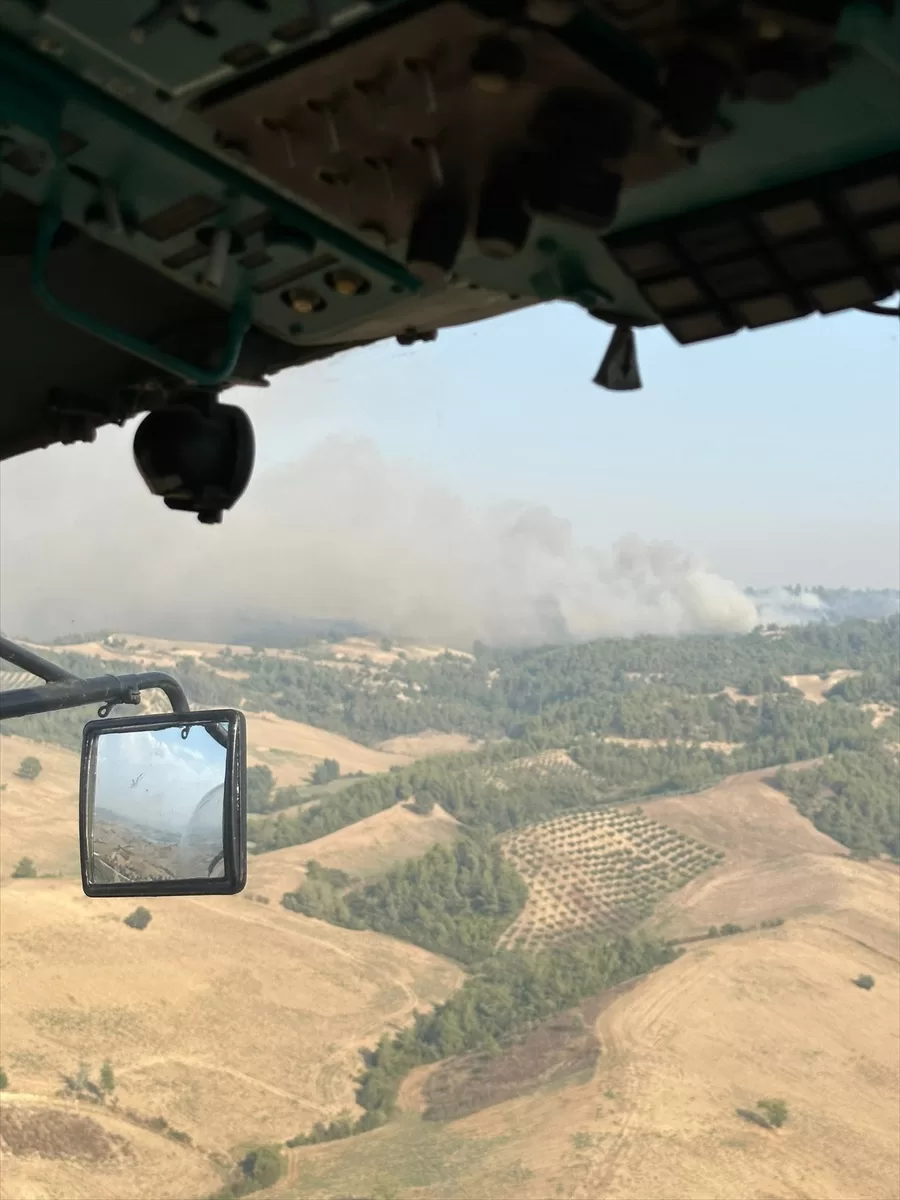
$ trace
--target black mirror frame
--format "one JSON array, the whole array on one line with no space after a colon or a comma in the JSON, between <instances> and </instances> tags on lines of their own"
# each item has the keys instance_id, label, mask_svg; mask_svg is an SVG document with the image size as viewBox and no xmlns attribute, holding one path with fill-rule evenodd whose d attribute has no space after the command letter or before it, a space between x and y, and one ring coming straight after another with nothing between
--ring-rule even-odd
<instances>
[{"instance_id":1,"label":"black mirror frame","mask_svg":"<svg viewBox=\"0 0 900 1200\"><path fill-rule=\"evenodd\" d=\"M98 719L87 722L83 730L79 801L79 827L82 885L85 895L92 897L149 897L193 895L234 895L245 888L247 871L246 748L246 724L242 712L231 709L216 709L181 713L172 712L142 716ZM92 815L89 811L90 786L96 767L96 749L99 736L114 730L133 731L210 724L224 725L223 736L227 749L224 824L223 829L224 877L208 880L170 881L166 880L118 884L94 883L90 877L90 839Z\"/></svg>"}]
</instances>

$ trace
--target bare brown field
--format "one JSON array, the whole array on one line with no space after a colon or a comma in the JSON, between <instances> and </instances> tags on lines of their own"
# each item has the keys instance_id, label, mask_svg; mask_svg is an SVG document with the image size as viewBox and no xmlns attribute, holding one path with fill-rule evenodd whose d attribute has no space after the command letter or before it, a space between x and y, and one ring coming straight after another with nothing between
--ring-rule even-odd
<instances>
[{"instance_id":1,"label":"bare brown field","mask_svg":"<svg viewBox=\"0 0 900 1200\"><path fill-rule=\"evenodd\" d=\"M273 901L279 901L284 893L297 887L305 875L305 864L312 859L324 867L338 868L351 874L367 877L382 874L401 861L422 855L434 844L454 841L458 835L458 823L437 805L429 816L419 816L401 803L317 840L251 857L248 868L248 888L255 893L266 895Z\"/></svg>"},{"instance_id":2,"label":"bare brown field","mask_svg":"<svg viewBox=\"0 0 900 1200\"><path fill-rule=\"evenodd\" d=\"M108 1109L38 1096L0 1092L0 1199L5 1200L157 1200L192 1200L214 1190L222 1177L204 1154L137 1126Z\"/></svg>"},{"instance_id":3,"label":"bare brown field","mask_svg":"<svg viewBox=\"0 0 900 1200\"><path fill-rule=\"evenodd\" d=\"M86 899L71 881L17 880L2 888L2 1047L0 1053L13 1091L51 1095L82 1060L97 1068L105 1058L113 1062L121 1104L148 1116L161 1115L209 1149L228 1151L238 1140L280 1140L354 1105L353 1088L359 1048L449 993L461 980L458 968L417 948L378 935L346 931L240 897L150 899L153 919L145 931L130 929L121 920L135 905L127 900Z\"/></svg>"},{"instance_id":4,"label":"bare brown field","mask_svg":"<svg viewBox=\"0 0 900 1200\"><path fill-rule=\"evenodd\" d=\"M361 745L347 738L316 727L289 720L270 713L246 712L249 750L248 762L268 765L281 786L308 782L314 768L326 758L337 759L344 774L362 771L368 774L386 771L393 765L406 765L413 760L414 755L386 752Z\"/></svg>"},{"instance_id":5,"label":"bare brown field","mask_svg":"<svg viewBox=\"0 0 900 1200\"><path fill-rule=\"evenodd\" d=\"M783 677L790 686L799 690L808 701L818 704L825 703L826 699L825 693L844 679L861 674L858 670L844 669L838 669L828 674L824 679L817 675L793 675Z\"/></svg>"},{"instance_id":6,"label":"bare brown field","mask_svg":"<svg viewBox=\"0 0 900 1200\"><path fill-rule=\"evenodd\" d=\"M255 648L245 644L164 638L130 633L111 634L117 644L111 646L102 641L79 642L53 645L27 643L37 650L64 652L104 658L123 656L147 666L173 668L179 657L216 658L227 648L232 656L238 659L256 653ZM386 650L378 638L350 637L332 645L324 642L301 651L284 648L259 648L262 655L271 658L320 661L325 664L358 665L367 661L374 666L390 666L402 658L412 661L426 661L447 653L472 662L474 656L468 652L444 647L397 644ZM247 677L237 669L212 667L225 677L238 678Z\"/></svg>"},{"instance_id":7,"label":"bare brown field","mask_svg":"<svg viewBox=\"0 0 900 1200\"><path fill-rule=\"evenodd\" d=\"M731 775L720 783L701 792L642 801L642 807L651 818L669 825L683 833L726 851L730 861L777 859L794 853L847 854L846 850L832 839L816 830L810 821L801 815L784 794L766 783L774 776L774 767ZM811 763L793 765L800 770Z\"/></svg>"},{"instance_id":8,"label":"bare brown field","mask_svg":"<svg viewBox=\"0 0 900 1200\"><path fill-rule=\"evenodd\" d=\"M818 911L831 904L842 879L855 875L857 863L832 863L849 855L845 848L818 830L796 810L787 797L765 781L773 776L771 768L736 775L703 792L646 802L648 816L683 833L725 851L725 859L716 867L665 900L654 913L653 927L673 937L692 936L705 931L709 926L732 922L745 925Z\"/></svg>"},{"instance_id":9,"label":"bare brown field","mask_svg":"<svg viewBox=\"0 0 900 1200\"><path fill-rule=\"evenodd\" d=\"M542 751L537 754L516 759L507 765L512 770L525 769L541 772L558 771L574 773L584 775L588 773L573 760L567 751L563 749L551 749Z\"/></svg>"},{"instance_id":10,"label":"bare brown field","mask_svg":"<svg viewBox=\"0 0 900 1200\"><path fill-rule=\"evenodd\" d=\"M446 653L474 662L474 656L469 652L434 646L424 646L398 643L389 649L383 648L379 640L362 637L350 637L335 645L332 651L332 657L338 661L361 661L366 659L375 664L388 666L403 658L413 661L426 661Z\"/></svg>"},{"instance_id":11,"label":"bare brown field","mask_svg":"<svg viewBox=\"0 0 900 1200\"><path fill-rule=\"evenodd\" d=\"M452 734L426 731L419 734L394 737L379 744L378 750L394 755L402 755L411 760L415 760L433 756L475 751L484 744L463 734Z\"/></svg>"},{"instance_id":12,"label":"bare brown field","mask_svg":"<svg viewBox=\"0 0 900 1200\"><path fill-rule=\"evenodd\" d=\"M673 745L696 747L706 750L711 750L730 755L735 750L743 747L745 743L739 742L735 743L719 741L695 741L679 738L629 738L607 735L599 739L606 743L645 749Z\"/></svg>"},{"instance_id":13,"label":"bare brown field","mask_svg":"<svg viewBox=\"0 0 900 1200\"><path fill-rule=\"evenodd\" d=\"M59 873L76 876L79 872L78 813L79 758L77 753L47 743L34 741L15 735L0 736L0 777L2 812L0 827L0 878L6 880L22 856L32 857L39 873ZM30 756L37 757L42 765L41 773L36 780L21 780L16 773L22 760Z\"/></svg>"},{"instance_id":14,"label":"bare brown field","mask_svg":"<svg viewBox=\"0 0 900 1200\"><path fill-rule=\"evenodd\" d=\"M111 646L102 641L79 642L71 644L47 645L33 643L33 648L39 651L63 652L101 658L124 657L145 666L166 669L174 668L179 657L199 658L217 656L225 647L219 643L187 641L129 634L115 634L116 645ZM251 649L247 646L231 646L234 655L251 654Z\"/></svg>"},{"instance_id":15,"label":"bare brown field","mask_svg":"<svg viewBox=\"0 0 900 1200\"><path fill-rule=\"evenodd\" d=\"M739 691L736 687L728 685L723 688L721 694L726 696L736 704L742 702L752 706L757 706L761 697L754 695L745 695Z\"/></svg>"},{"instance_id":16,"label":"bare brown field","mask_svg":"<svg viewBox=\"0 0 900 1200\"><path fill-rule=\"evenodd\" d=\"M425 1121L412 1112L387 1128L346 1143L292 1151L290 1177L271 1192L281 1200L392 1193L406 1200L545 1200L555 1196L580 1200L896 1200L900 1194L900 1149L897 1132L900 1103L900 990L897 874L866 864L852 864L860 869L837 907L774 929L700 944L614 999L595 1023L602 1054L592 1080L574 1086L545 1088L444 1125ZM762 1129L737 1115L768 1096L786 1100L790 1119L780 1131ZM891 924L875 937L858 936L869 926L873 902L879 914L892 913ZM851 983L860 971L873 974L877 986L868 994ZM408 1096L415 1104L436 1077L430 1072ZM848 864L828 857L825 864L840 872Z\"/></svg>"},{"instance_id":17,"label":"bare brown field","mask_svg":"<svg viewBox=\"0 0 900 1200\"><path fill-rule=\"evenodd\" d=\"M876 703L865 703L860 706L863 711L872 714L871 719L871 723L874 728L880 728L892 718L897 710L890 704L874 702Z\"/></svg>"},{"instance_id":18,"label":"bare brown field","mask_svg":"<svg viewBox=\"0 0 900 1200\"><path fill-rule=\"evenodd\" d=\"M530 891L525 907L499 940L501 947L535 949L574 935L604 930L623 931L647 919L663 896L683 886L717 862L716 852L701 841L649 819L642 809L632 804L564 815L510 834L501 839L503 852L527 882Z\"/></svg>"}]
</instances>

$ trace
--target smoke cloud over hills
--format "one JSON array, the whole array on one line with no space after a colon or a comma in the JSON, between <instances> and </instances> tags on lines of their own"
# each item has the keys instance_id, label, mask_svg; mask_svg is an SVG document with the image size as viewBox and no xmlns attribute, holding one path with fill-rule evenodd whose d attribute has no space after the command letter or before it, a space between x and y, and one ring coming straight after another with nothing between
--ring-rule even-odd
<instances>
[{"instance_id":1,"label":"smoke cloud over hills","mask_svg":"<svg viewBox=\"0 0 900 1200\"><path fill-rule=\"evenodd\" d=\"M261 472L220 528L203 527L185 514L170 512L142 489L123 434L114 431L95 447L56 449L4 464L0 486L0 570L3 630L40 638L103 628L229 640L238 624L289 626L302 616L355 621L389 634L466 645L477 639L496 644L543 642L611 635L749 630L767 616L763 596L752 597L675 547L627 537L606 553L576 544L569 523L546 508L509 503L487 512L476 511L407 462L387 460L369 440L330 437L298 462Z\"/></svg>"}]
</instances>

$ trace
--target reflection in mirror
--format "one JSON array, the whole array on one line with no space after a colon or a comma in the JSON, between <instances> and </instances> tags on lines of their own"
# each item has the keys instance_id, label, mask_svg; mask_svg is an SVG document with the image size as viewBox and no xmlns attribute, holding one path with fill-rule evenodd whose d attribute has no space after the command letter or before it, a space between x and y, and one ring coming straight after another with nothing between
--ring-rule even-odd
<instances>
[{"instance_id":1,"label":"reflection in mirror","mask_svg":"<svg viewBox=\"0 0 900 1200\"><path fill-rule=\"evenodd\" d=\"M220 725L174 725L151 729L111 729L97 737L91 789L88 796L90 879L97 885L225 878L225 814L227 771L227 739Z\"/></svg>"}]
</instances>

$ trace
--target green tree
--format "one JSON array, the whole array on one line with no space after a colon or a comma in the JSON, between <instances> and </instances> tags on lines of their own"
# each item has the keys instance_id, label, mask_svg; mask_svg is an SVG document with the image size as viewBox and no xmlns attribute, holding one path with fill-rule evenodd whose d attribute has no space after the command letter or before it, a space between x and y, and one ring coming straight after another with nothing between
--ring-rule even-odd
<instances>
[{"instance_id":1,"label":"green tree","mask_svg":"<svg viewBox=\"0 0 900 1200\"><path fill-rule=\"evenodd\" d=\"M100 1072L100 1087L105 1093L110 1094L114 1091L116 1086L114 1072L111 1063L107 1060L102 1064Z\"/></svg>"},{"instance_id":2,"label":"green tree","mask_svg":"<svg viewBox=\"0 0 900 1200\"><path fill-rule=\"evenodd\" d=\"M16 865L12 873L13 878L37 878L37 870L34 861L28 857L22 857Z\"/></svg>"},{"instance_id":3,"label":"green tree","mask_svg":"<svg viewBox=\"0 0 900 1200\"><path fill-rule=\"evenodd\" d=\"M411 810L422 816L428 816L433 812L436 802L433 794L426 790L415 796L410 806Z\"/></svg>"},{"instance_id":4,"label":"green tree","mask_svg":"<svg viewBox=\"0 0 900 1200\"><path fill-rule=\"evenodd\" d=\"M152 919L152 914L145 906L139 906L130 914L124 919L124 923L130 927L135 929L142 930L146 928Z\"/></svg>"},{"instance_id":5,"label":"green tree","mask_svg":"<svg viewBox=\"0 0 900 1200\"><path fill-rule=\"evenodd\" d=\"M873 976L868 974L861 974L853 980L857 987L866 990L871 990L875 985L875 980Z\"/></svg>"},{"instance_id":6,"label":"green tree","mask_svg":"<svg viewBox=\"0 0 900 1200\"><path fill-rule=\"evenodd\" d=\"M311 782L317 785L326 784L340 777L340 766L337 760L326 758L322 763L317 765L314 770L311 777Z\"/></svg>"},{"instance_id":7,"label":"green tree","mask_svg":"<svg viewBox=\"0 0 900 1200\"><path fill-rule=\"evenodd\" d=\"M9 1085L9 1079L7 1073L4 1068L0 1067L0 1090L5 1090Z\"/></svg>"},{"instance_id":8,"label":"green tree","mask_svg":"<svg viewBox=\"0 0 900 1200\"><path fill-rule=\"evenodd\" d=\"M265 813L271 809L271 798L275 783L275 778L270 768L264 764L248 766L247 771L247 811L251 813Z\"/></svg>"},{"instance_id":9,"label":"green tree","mask_svg":"<svg viewBox=\"0 0 900 1200\"><path fill-rule=\"evenodd\" d=\"M33 756L27 756L22 760L18 769L17 774L20 778L27 780L35 780L42 771L42 765L39 759Z\"/></svg>"},{"instance_id":10,"label":"green tree","mask_svg":"<svg viewBox=\"0 0 900 1200\"><path fill-rule=\"evenodd\" d=\"M269 1146L259 1146L249 1151L241 1161L240 1166L243 1174L255 1187L260 1189L272 1186L276 1183L282 1174L283 1162L280 1152L277 1147Z\"/></svg>"},{"instance_id":11,"label":"green tree","mask_svg":"<svg viewBox=\"0 0 900 1200\"><path fill-rule=\"evenodd\" d=\"M771 1127L776 1128L782 1127L788 1119L788 1109L786 1103L780 1099L764 1099L757 1102L757 1107L762 1113Z\"/></svg>"}]
</instances>

